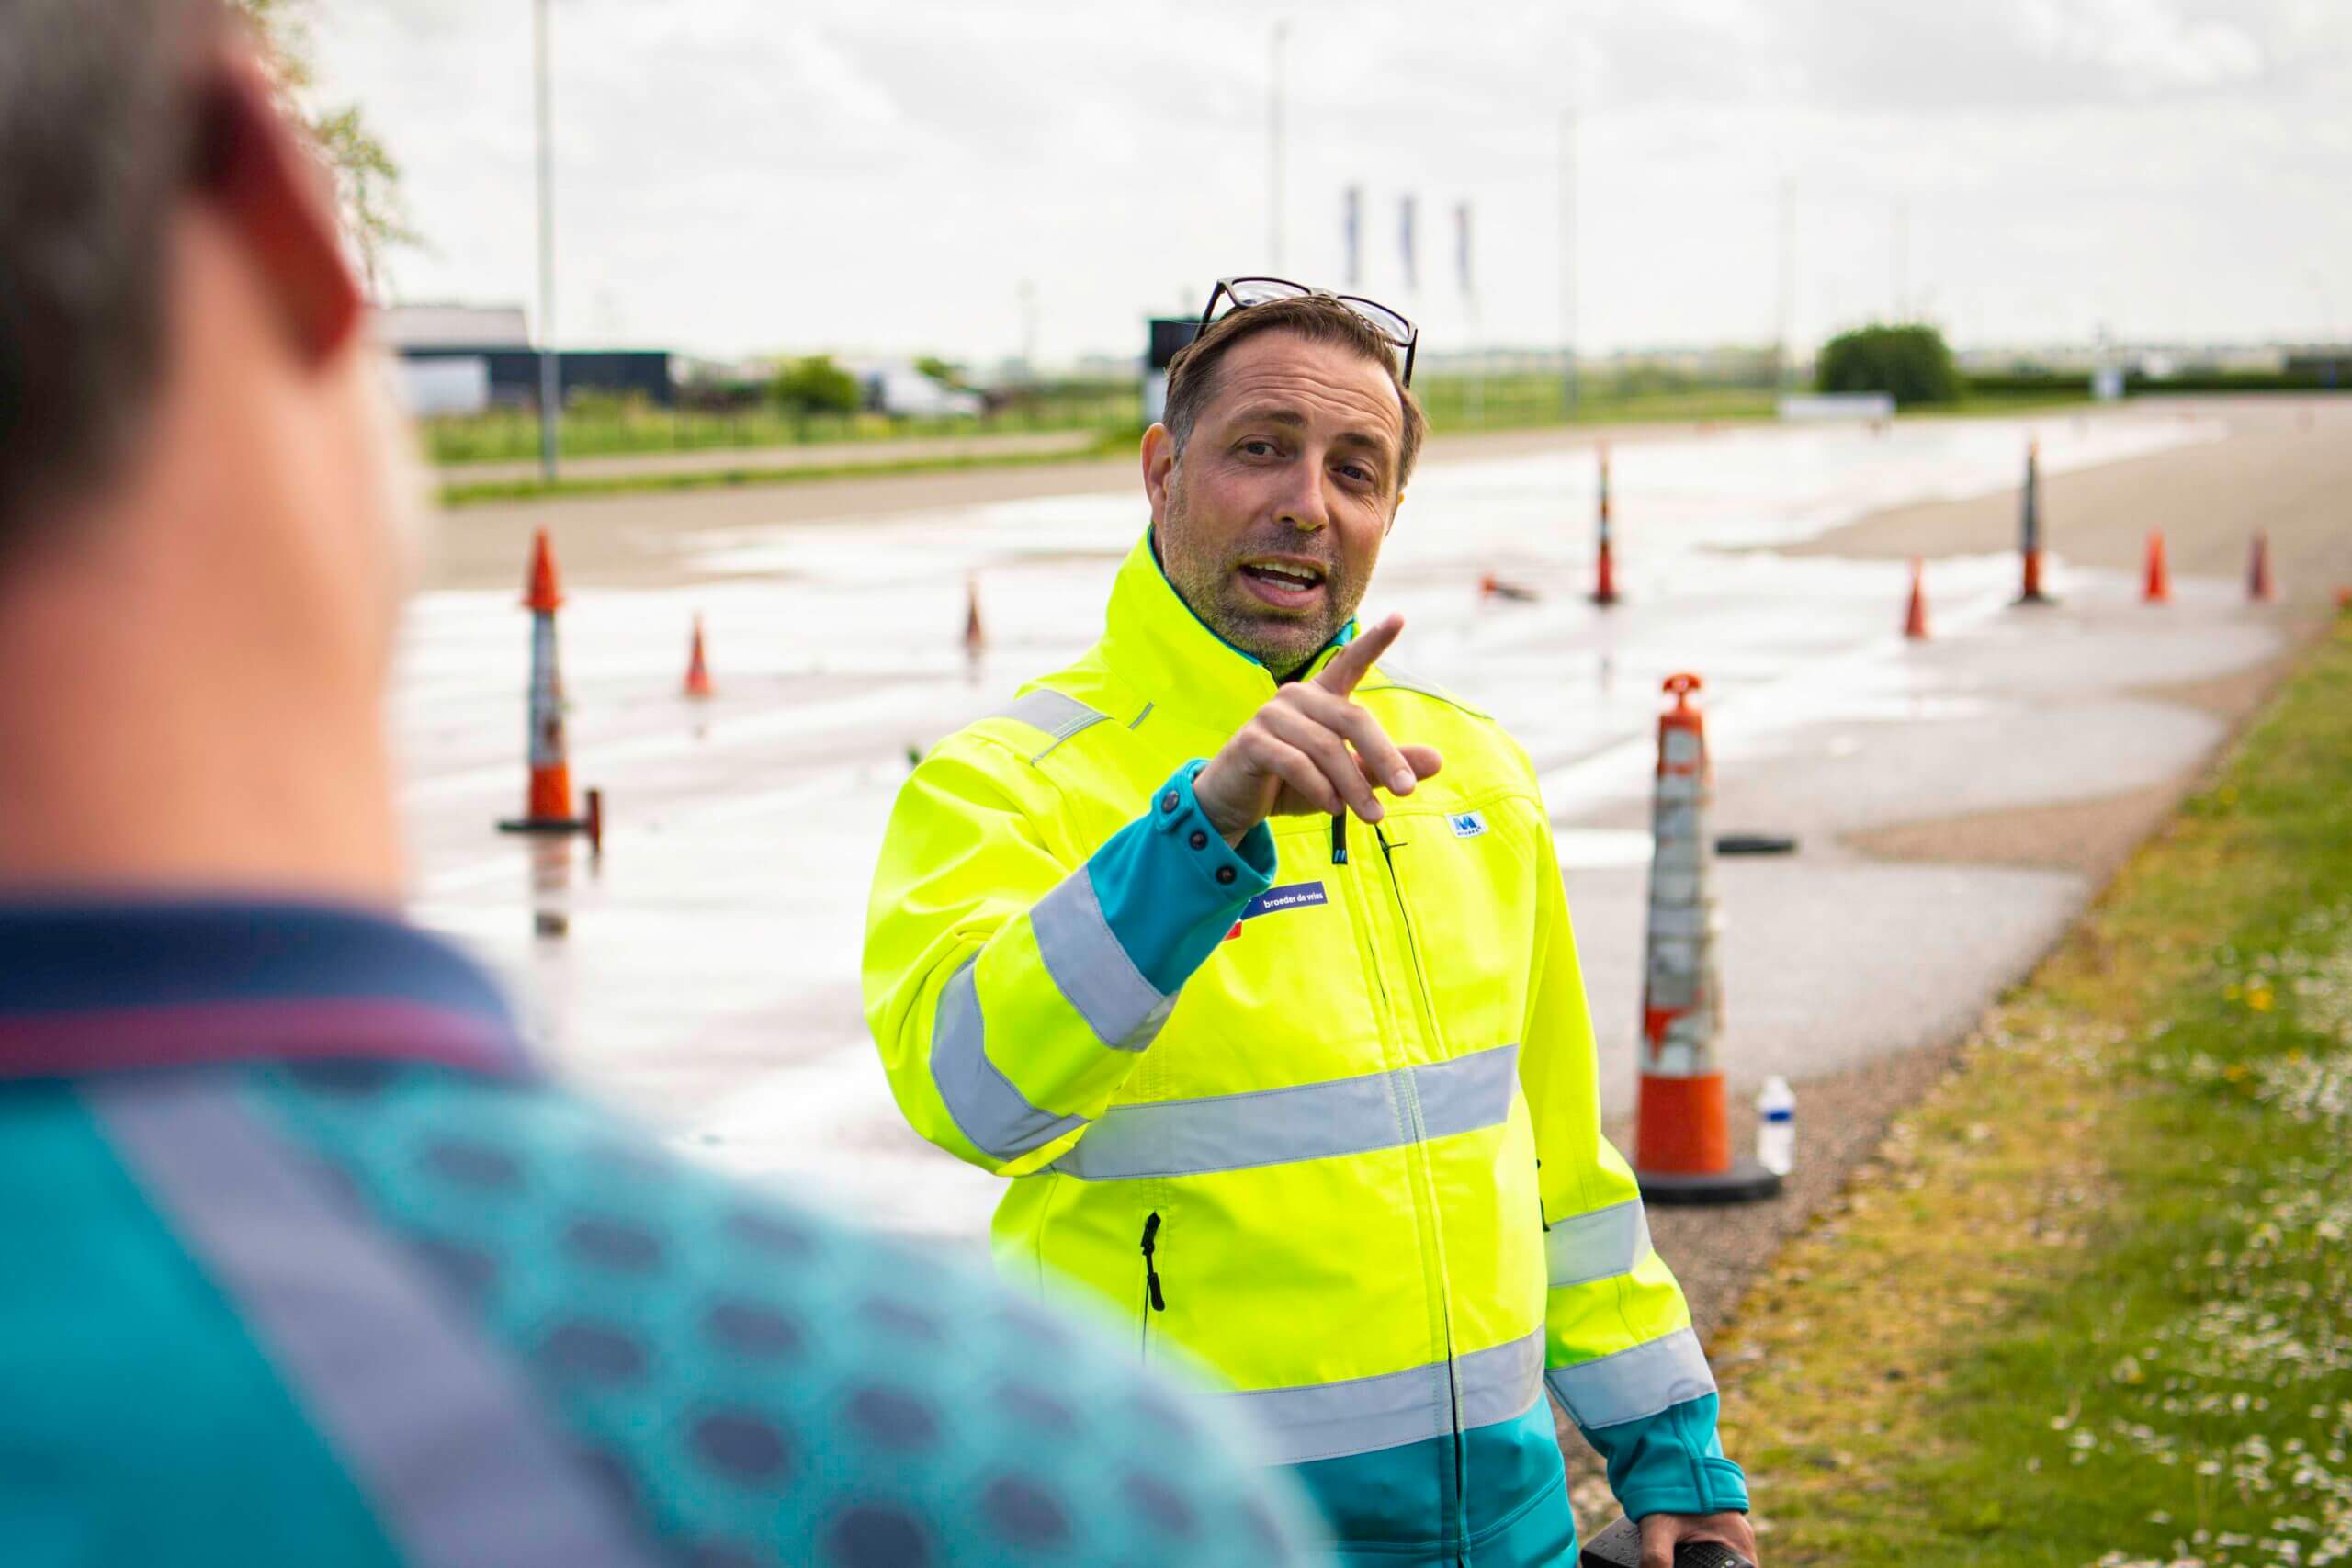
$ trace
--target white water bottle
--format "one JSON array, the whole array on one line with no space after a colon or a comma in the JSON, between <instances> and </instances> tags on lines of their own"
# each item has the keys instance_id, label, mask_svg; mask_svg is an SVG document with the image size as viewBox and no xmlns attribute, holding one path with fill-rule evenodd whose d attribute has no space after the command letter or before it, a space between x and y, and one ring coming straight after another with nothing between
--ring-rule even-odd
<instances>
[{"instance_id":1,"label":"white water bottle","mask_svg":"<svg viewBox=\"0 0 2352 1568\"><path fill-rule=\"evenodd\" d=\"M1767 1171L1787 1177L1793 1169L1795 1097L1788 1082L1778 1075L1769 1077L1757 1100L1758 1114L1757 1160Z\"/></svg>"}]
</instances>

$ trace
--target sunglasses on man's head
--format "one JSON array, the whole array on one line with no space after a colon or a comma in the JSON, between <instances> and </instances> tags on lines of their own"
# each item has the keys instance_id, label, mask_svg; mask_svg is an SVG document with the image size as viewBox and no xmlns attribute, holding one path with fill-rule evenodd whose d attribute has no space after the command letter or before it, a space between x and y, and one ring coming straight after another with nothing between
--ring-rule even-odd
<instances>
[{"instance_id":1,"label":"sunglasses on man's head","mask_svg":"<svg viewBox=\"0 0 2352 1568\"><path fill-rule=\"evenodd\" d=\"M1404 352L1400 383L1409 388L1418 344L1418 329L1408 319L1390 308L1360 296L1335 293L1286 279L1261 276L1219 278L1203 313L1198 331L1204 331L1219 315L1219 302L1227 302L1226 314L1272 300L1311 297L1336 299L1374 327L1389 344Z\"/></svg>"}]
</instances>

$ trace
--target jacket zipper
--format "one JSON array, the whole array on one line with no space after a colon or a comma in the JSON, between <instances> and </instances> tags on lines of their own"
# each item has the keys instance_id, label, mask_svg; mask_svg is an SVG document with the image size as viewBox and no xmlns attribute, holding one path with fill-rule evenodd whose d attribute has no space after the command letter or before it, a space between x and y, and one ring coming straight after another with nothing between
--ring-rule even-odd
<instances>
[{"instance_id":1,"label":"jacket zipper","mask_svg":"<svg viewBox=\"0 0 2352 1568\"><path fill-rule=\"evenodd\" d=\"M1446 1046L1436 1022L1436 1010L1420 954L1418 936L1395 860L1395 848L1381 825L1374 826L1411 969L1423 1027L1430 1044L1442 1054ZM1466 1450L1463 1428L1463 1398L1453 1350L1449 1289L1442 1274L1442 1253L1438 1295L1443 1329L1451 1421L1457 1520L1457 1548L1465 1552L1467 1541ZM1417 1142L1425 1143L1427 1135L1420 1102L1408 1074L1403 1079L1408 1096ZM1421 1156L1432 1229L1437 1229L1437 1200L1425 1150Z\"/></svg>"},{"instance_id":2,"label":"jacket zipper","mask_svg":"<svg viewBox=\"0 0 2352 1568\"><path fill-rule=\"evenodd\" d=\"M1140 1317L1141 1326L1140 1352L1148 1359L1150 1314L1166 1310L1163 1289L1156 1266L1156 1238L1161 1224L1160 1214L1155 1210L1147 1216L1141 1230L1140 1249L1144 1263L1144 1297Z\"/></svg>"}]
</instances>

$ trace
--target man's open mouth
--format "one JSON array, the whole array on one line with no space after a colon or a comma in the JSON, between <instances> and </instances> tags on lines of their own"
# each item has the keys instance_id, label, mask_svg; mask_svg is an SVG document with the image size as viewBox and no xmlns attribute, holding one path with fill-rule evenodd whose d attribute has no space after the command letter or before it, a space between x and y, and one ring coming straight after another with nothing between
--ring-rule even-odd
<instances>
[{"instance_id":1,"label":"man's open mouth","mask_svg":"<svg viewBox=\"0 0 2352 1568\"><path fill-rule=\"evenodd\" d=\"M1286 608L1311 603L1321 592L1325 582L1325 569L1310 561L1284 558L1259 558L1242 562L1238 571L1257 595L1272 604Z\"/></svg>"}]
</instances>

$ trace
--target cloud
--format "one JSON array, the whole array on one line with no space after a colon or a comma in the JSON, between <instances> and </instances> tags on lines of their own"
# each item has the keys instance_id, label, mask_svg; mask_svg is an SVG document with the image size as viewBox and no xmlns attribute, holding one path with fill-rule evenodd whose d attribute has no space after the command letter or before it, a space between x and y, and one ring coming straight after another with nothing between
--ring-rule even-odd
<instances>
[{"instance_id":1,"label":"cloud","mask_svg":"<svg viewBox=\"0 0 2352 1568\"><path fill-rule=\"evenodd\" d=\"M1339 275L1340 188L1366 186L1367 288L1396 290L1396 201L1419 196L1424 287L1409 303L1437 341L1546 341L1558 330L1561 114L1579 109L1585 322L1599 342L1761 340L1771 333L1779 187L1796 180L1808 331L1891 307L1894 212L1910 211L1915 293L1969 307L1970 329L1989 336L2088 327L2094 304L2123 327L2192 321L2249 333L2311 321L2307 256L2339 254L2352 239L2340 194L2352 167L2352 6L2327 0L1292 0L1286 49L1285 269L1316 278ZM1270 265L1268 118L1272 12L1252 0L999 0L995 3L553 0L563 320L605 336L718 352L860 344L993 358L1020 342L1017 288L1035 284L1046 354L1133 350L1145 310L1180 309L1219 273ZM406 167L409 202L434 248L393 264L406 295L527 300L534 282L529 7L464 0L319 0L323 90L362 102ZM1479 320L1453 295L1444 213L1465 198L1477 209Z\"/></svg>"}]
</instances>

